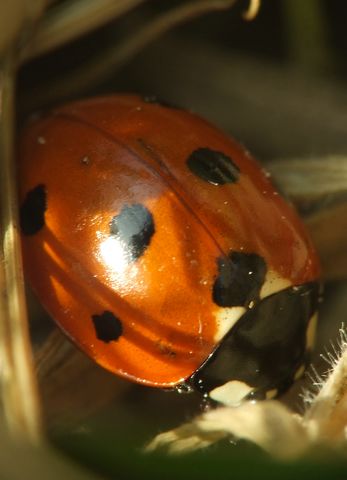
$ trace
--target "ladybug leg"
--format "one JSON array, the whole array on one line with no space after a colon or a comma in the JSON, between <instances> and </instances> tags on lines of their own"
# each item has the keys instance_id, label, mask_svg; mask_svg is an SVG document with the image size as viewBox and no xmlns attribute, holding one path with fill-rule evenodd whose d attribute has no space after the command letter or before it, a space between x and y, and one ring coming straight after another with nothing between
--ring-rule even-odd
<instances>
[{"instance_id":1,"label":"ladybug leg","mask_svg":"<svg viewBox=\"0 0 347 480\"><path fill-rule=\"evenodd\" d=\"M223 339L209 358L192 376L189 381L194 387L214 400L232 406L238 405L243 399L257 399L272 398L285 391L303 372L309 358L309 352L312 347L313 327L316 317L316 312L319 294L319 286L316 282L288 288L265 298L245 313L231 330Z\"/></svg>"}]
</instances>

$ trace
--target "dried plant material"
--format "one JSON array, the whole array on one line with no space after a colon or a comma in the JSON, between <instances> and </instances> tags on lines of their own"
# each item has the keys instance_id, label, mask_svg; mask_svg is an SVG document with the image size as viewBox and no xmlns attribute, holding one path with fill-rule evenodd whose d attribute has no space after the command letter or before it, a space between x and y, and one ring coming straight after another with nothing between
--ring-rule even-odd
<instances>
[{"instance_id":1,"label":"dried plant material","mask_svg":"<svg viewBox=\"0 0 347 480\"><path fill-rule=\"evenodd\" d=\"M250 3L248 9L244 12L243 17L246 20L250 21L254 19L257 15L259 11L261 4L261 0L250 0Z\"/></svg>"},{"instance_id":2,"label":"dried plant material","mask_svg":"<svg viewBox=\"0 0 347 480\"><path fill-rule=\"evenodd\" d=\"M101 26L101 25L124 14L129 10L144 2L146 0L99 0L96 2L93 0L70 0L59 5L46 13L39 25L37 30L27 47L21 53L21 62L26 61L43 54L68 42L73 40L86 33Z\"/></svg>"},{"instance_id":3,"label":"dried plant material","mask_svg":"<svg viewBox=\"0 0 347 480\"><path fill-rule=\"evenodd\" d=\"M166 447L169 453L178 454L204 448L226 437L249 440L257 444L274 456L284 459L293 458L305 451L309 442L308 436L299 416L293 414L278 401L266 401L262 402L246 402L235 408L222 407L208 411L193 421L176 429L159 435L145 448L148 453L160 447Z\"/></svg>"},{"instance_id":4,"label":"dried plant material","mask_svg":"<svg viewBox=\"0 0 347 480\"><path fill-rule=\"evenodd\" d=\"M296 203L309 204L318 203L317 211L333 203L337 203L343 198L347 199L347 157L344 155L327 155L320 158L315 157L309 158L296 158L280 159L267 163L267 167L271 172L284 190Z\"/></svg>"},{"instance_id":5,"label":"dried plant material","mask_svg":"<svg viewBox=\"0 0 347 480\"><path fill-rule=\"evenodd\" d=\"M118 17L137 6L146 0L119 0L116 2L113 0L101 0L96 3L94 0L71 0L56 7L46 14L41 22L35 35L26 49L21 52L21 61L25 61L38 56L66 43L96 28L109 21ZM184 19L188 19L192 16L200 15L206 11L218 10L228 8L237 1L223 0L195 0L186 6L178 7L177 10L182 10ZM261 5L261 0L251 0L247 10L242 16L247 20L253 20L257 15ZM173 8L172 13L176 13ZM182 20L179 19L176 23Z\"/></svg>"},{"instance_id":6,"label":"dried plant material","mask_svg":"<svg viewBox=\"0 0 347 480\"><path fill-rule=\"evenodd\" d=\"M78 69L67 72L65 76L60 74L59 81L53 89L47 89L43 92L35 92L36 104L48 103L54 100L56 102L60 99L79 94L85 90L89 89L120 68L126 61L139 52L147 45L176 26L206 13L213 11L217 11L229 9L235 4L237 0L190 0L168 10L161 14L151 18L141 27L137 29L136 35L131 34L117 44L104 47L102 52L98 52L98 55L83 63Z\"/></svg>"},{"instance_id":7,"label":"dried plant material","mask_svg":"<svg viewBox=\"0 0 347 480\"><path fill-rule=\"evenodd\" d=\"M286 460L299 457L317 445L322 445L341 447L346 447L347 415L347 335L345 330L342 326L340 333L339 351L332 345L333 352L327 353L327 360L333 366L330 372L324 379L315 373L312 378L312 389L319 393L314 394L306 390L304 396L307 409L303 416L293 413L279 401L244 402L240 406L232 408L221 407L205 412L191 422L171 431L160 434L148 444L145 451L150 452L159 448L165 448L170 454L180 454L207 447L224 438L239 439L245 439L253 442L275 457Z\"/></svg>"},{"instance_id":8,"label":"dried plant material","mask_svg":"<svg viewBox=\"0 0 347 480\"><path fill-rule=\"evenodd\" d=\"M284 153L290 158L306 161L310 158L327 157L332 153L346 155L347 124L346 119L346 90L344 84L301 71L291 64L277 64L218 48L209 42L179 35L174 34L165 37L165 44L157 41L131 65L131 76L141 79L142 88L154 92L159 96L179 105L187 107L204 116L233 136L242 140L261 161L283 157ZM207 76L206 72L215 72Z\"/></svg>"},{"instance_id":9,"label":"dried plant material","mask_svg":"<svg viewBox=\"0 0 347 480\"><path fill-rule=\"evenodd\" d=\"M341 203L319 211L312 215L307 216L306 223L321 259L322 271L324 280L330 280L345 279L347 275L347 251L346 247L347 227L347 202L343 201Z\"/></svg>"},{"instance_id":10,"label":"dried plant material","mask_svg":"<svg viewBox=\"0 0 347 480\"><path fill-rule=\"evenodd\" d=\"M281 159L268 163L267 167L272 174L275 181L301 211L321 259L323 276L325 280L333 280L346 278L347 266L347 162L347 157L342 155L329 155L321 158Z\"/></svg>"},{"instance_id":11,"label":"dried plant material","mask_svg":"<svg viewBox=\"0 0 347 480\"><path fill-rule=\"evenodd\" d=\"M131 383L114 375L100 367L77 348L60 330L56 329L46 340L36 353L35 357L37 374L43 402L44 418L49 430L58 427L67 426L71 428L95 412L101 411L103 407L112 403L116 398L118 399L132 387Z\"/></svg>"},{"instance_id":12,"label":"dried plant material","mask_svg":"<svg viewBox=\"0 0 347 480\"><path fill-rule=\"evenodd\" d=\"M322 378L317 374L314 375L312 383L320 391L315 395L309 392L305 392L304 398L309 406L304 417L304 422L311 431L311 435L315 437L316 441L334 443L346 443L347 423L347 334L343 325L340 330L340 339L337 347L332 344L325 354L322 355L330 366L330 372Z\"/></svg>"},{"instance_id":13,"label":"dried plant material","mask_svg":"<svg viewBox=\"0 0 347 480\"><path fill-rule=\"evenodd\" d=\"M14 435L36 443L41 440L41 421L40 408L29 335L24 291L21 252L18 224L17 192L15 182L15 171L13 155L14 93L13 77L14 65L10 54L0 67L0 214L0 242L1 246L0 255L0 341L1 389L4 423Z\"/></svg>"},{"instance_id":14,"label":"dried plant material","mask_svg":"<svg viewBox=\"0 0 347 480\"><path fill-rule=\"evenodd\" d=\"M8 1L4 0L0 2L0 54L2 55L14 46L23 32L27 30L29 25L38 19L51 0L14 0Z\"/></svg>"}]
</instances>

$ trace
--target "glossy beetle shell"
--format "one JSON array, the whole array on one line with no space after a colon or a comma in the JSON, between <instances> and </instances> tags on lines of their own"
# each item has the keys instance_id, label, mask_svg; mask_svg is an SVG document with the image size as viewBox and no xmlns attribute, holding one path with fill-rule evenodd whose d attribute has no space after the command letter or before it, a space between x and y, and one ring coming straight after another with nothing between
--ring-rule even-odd
<instances>
[{"instance_id":1,"label":"glossy beetle shell","mask_svg":"<svg viewBox=\"0 0 347 480\"><path fill-rule=\"evenodd\" d=\"M312 244L295 212L275 190L266 174L243 147L210 124L197 116L179 109L161 106L132 95L116 95L72 103L30 123L21 140L19 159L19 171L23 251L26 275L43 304L67 335L86 353L106 369L135 381L154 386L173 386L191 376L209 356L243 314L263 298L288 287L315 281L319 275L319 266ZM261 262L261 273L255 272Z\"/></svg>"}]
</instances>

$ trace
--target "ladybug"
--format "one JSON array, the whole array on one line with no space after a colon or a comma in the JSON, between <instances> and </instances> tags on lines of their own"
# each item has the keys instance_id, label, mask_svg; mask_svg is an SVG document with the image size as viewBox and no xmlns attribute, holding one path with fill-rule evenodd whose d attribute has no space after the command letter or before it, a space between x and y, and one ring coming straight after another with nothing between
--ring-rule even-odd
<instances>
[{"instance_id":1,"label":"ladybug","mask_svg":"<svg viewBox=\"0 0 347 480\"><path fill-rule=\"evenodd\" d=\"M303 373L313 343L319 295L319 263L312 243L292 206L285 202L271 183L268 175L242 146L206 121L191 113L159 102L154 98L123 94L78 101L56 109L45 116L31 121L20 141L19 167L20 220L25 274L43 305L65 333L78 347L104 368L132 381L153 387L196 390L215 401L234 406L248 398L272 398L285 390Z\"/></svg>"}]
</instances>

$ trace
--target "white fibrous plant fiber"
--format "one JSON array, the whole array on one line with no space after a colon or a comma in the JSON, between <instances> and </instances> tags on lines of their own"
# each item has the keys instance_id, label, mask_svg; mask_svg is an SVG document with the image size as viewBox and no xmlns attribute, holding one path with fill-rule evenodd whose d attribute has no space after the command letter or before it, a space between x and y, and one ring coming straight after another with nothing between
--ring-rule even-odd
<instances>
[{"instance_id":1,"label":"white fibrous plant fiber","mask_svg":"<svg viewBox=\"0 0 347 480\"><path fill-rule=\"evenodd\" d=\"M333 344L321 357L328 362L330 368L323 376L319 375L312 366L309 375L311 385L302 395L305 406L305 412L301 415L292 411L278 400L268 400L256 402L247 401L236 407L221 407L204 412L190 422L170 431L159 434L146 446L146 451L152 451L161 448L172 454L181 454L207 447L225 438L236 439L245 439L256 444L275 457L287 460L299 457L315 446L325 444L329 446L344 447L346 443L347 427L347 334L343 324L340 329L337 347Z\"/></svg>"}]
</instances>

